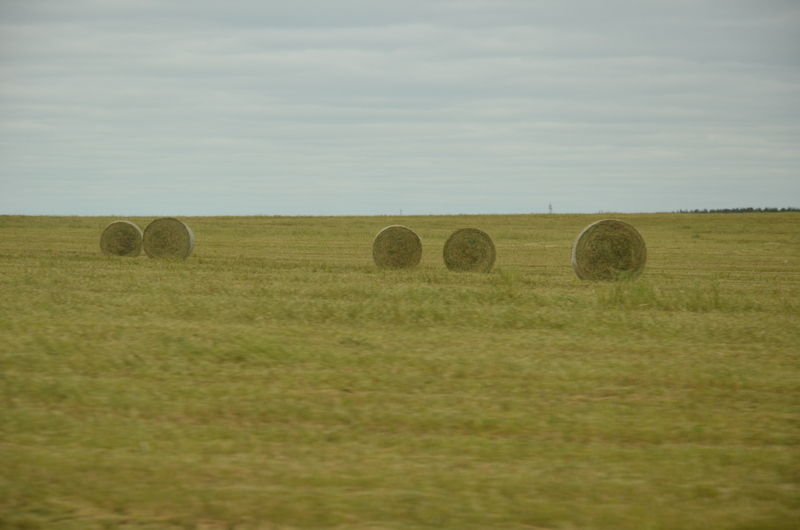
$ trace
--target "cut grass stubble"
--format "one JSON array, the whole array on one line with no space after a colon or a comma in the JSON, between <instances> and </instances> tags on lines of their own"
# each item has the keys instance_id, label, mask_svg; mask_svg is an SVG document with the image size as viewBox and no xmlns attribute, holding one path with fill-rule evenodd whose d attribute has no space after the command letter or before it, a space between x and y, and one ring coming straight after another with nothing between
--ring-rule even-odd
<instances>
[{"instance_id":1,"label":"cut grass stubble","mask_svg":"<svg viewBox=\"0 0 800 530\"><path fill-rule=\"evenodd\" d=\"M641 215L621 217L641 229L653 252L644 281L587 285L566 265L565 252L580 230L598 217L556 216L408 217L401 219L438 248L411 273L363 267L370 238L388 223L387 218L185 218L203 240L201 259L146 264L97 253L98 219L0 216L0 278L5 300L0 312L0 455L0 528L342 528L433 528L471 530L490 528L590 528L595 530L795 528L799 515L797 357L800 280L797 215ZM459 226L478 226L497 239L504 269L493 274L455 274L442 267L440 245Z\"/></svg>"}]
</instances>

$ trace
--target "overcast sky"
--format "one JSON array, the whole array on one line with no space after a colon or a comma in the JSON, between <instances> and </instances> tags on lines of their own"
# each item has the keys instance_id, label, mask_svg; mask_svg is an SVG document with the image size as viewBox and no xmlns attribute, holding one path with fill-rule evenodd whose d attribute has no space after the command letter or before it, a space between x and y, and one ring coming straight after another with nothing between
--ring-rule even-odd
<instances>
[{"instance_id":1,"label":"overcast sky","mask_svg":"<svg viewBox=\"0 0 800 530\"><path fill-rule=\"evenodd\" d=\"M546 212L551 202L554 212L629 212L752 206L800 206L800 3L796 0L264 0L0 0L0 213L102 215L184 215L297 214L328 215Z\"/></svg>"}]
</instances>

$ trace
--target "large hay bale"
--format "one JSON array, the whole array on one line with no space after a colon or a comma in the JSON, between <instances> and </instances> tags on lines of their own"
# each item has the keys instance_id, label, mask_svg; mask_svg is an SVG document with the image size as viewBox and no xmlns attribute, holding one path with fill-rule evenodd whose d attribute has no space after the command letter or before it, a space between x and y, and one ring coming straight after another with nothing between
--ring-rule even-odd
<instances>
[{"instance_id":1,"label":"large hay bale","mask_svg":"<svg viewBox=\"0 0 800 530\"><path fill-rule=\"evenodd\" d=\"M376 265L381 268L397 269L414 267L420 262L422 253L422 245L419 237L413 230L401 225L391 225L381 230L373 240L373 258Z\"/></svg>"},{"instance_id":2,"label":"large hay bale","mask_svg":"<svg viewBox=\"0 0 800 530\"><path fill-rule=\"evenodd\" d=\"M635 278L643 272L646 260L646 246L643 238L633 226L622 221L611 219L596 221L583 229L576 239L572 247L571 263L578 277L585 280L598 280L611 281Z\"/></svg>"},{"instance_id":3,"label":"large hay bale","mask_svg":"<svg viewBox=\"0 0 800 530\"><path fill-rule=\"evenodd\" d=\"M194 248L195 238L191 229L183 222L174 218L160 218L151 222L145 229L143 239L143 246L146 254L151 258L184 259L190 256Z\"/></svg>"},{"instance_id":4,"label":"large hay bale","mask_svg":"<svg viewBox=\"0 0 800 530\"><path fill-rule=\"evenodd\" d=\"M444 246L443 255L445 265L449 270L473 272L489 272L495 263L496 251L492 240L488 234L476 228L464 228L456 231L449 237Z\"/></svg>"},{"instance_id":5,"label":"large hay bale","mask_svg":"<svg viewBox=\"0 0 800 530\"><path fill-rule=\"evenodd\" d=\"M101 251L105 254L118 256L133 257L138 256L141 252L143 237L142 230L134 223L127 221L115 221L110 224L103 230L100 240L100 245Z\"/></svg>"}]
</instances>

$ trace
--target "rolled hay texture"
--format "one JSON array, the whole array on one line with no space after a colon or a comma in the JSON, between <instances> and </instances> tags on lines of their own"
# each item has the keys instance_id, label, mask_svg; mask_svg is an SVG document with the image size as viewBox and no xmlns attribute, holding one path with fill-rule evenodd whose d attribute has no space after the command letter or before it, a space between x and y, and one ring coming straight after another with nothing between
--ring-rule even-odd
<instances>
[{"instance_id":1,"label":"rolled hay texture","mask_svg":"<svg viewBox=\"0 0 800 530\"><path fill-rule=\"evenodd\" d=\"M413 230L401 225L392 225L386 227L379 232L374 239L372 248L374 262L380 268L395 269L410 268L419 264L422 253L422 245L419 237Z\"/></svg>"},{"instance_id":2,"label":"rolled hay texture","mask_svg":"<svg viewBox=\"0 0 800 530\"><path fill-rule=\"evenodd\" d=\"M646 261L646 247L644 239L634 227L622 221L611 219L597 221L589 225L581 231L572 246L571 264L578 277L585 280L602 281L612 281L637 278L643 271Z\"/></svg>"},{"instance_id":3,"label":"rolled hay texture","mask_svg":"<svg viewBox=\"0 0 800 530\"><path fill-rule=\"evenodd\" d=\"M449 237L444 246L443 255L444 263L449 270L471 272L490 272L496 260L496 249L490 236L481 230L474 228L464 228L456 231Z\"/></svg>"},{"instance_id":4,"label":"rolled hay texture","mask_svg":"<svg viewBox=\"0 0 800 530\"><path fill-rule=\"evenodd\" d=\"M174 218L160 218L153 221L146 227L143 237L143 246L146 254L152 258L177 259L186 259L191 255L195 242L195 238L191 229L183 222Z\"/></svg>"},{"instance_id":5,"label":"rolled hay texture","mask_svg":"<svg viewBox=\"0 0 800 530\"><path fill-rule=\"evenodd\" d=\"M100 240L100 247L103 254L128 257L135 257L139 255L142 249L143 233L139 226L129 221L115 221L110 224L103 230Z\"/></svg>"}]
</instances>

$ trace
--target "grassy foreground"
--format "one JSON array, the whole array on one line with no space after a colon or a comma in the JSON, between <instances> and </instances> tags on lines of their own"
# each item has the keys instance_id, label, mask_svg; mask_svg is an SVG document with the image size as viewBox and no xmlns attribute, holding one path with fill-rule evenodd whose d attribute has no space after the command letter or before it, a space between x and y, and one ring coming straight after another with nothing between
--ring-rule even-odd
<instances>
[{"instance_id":1,"label":"grassy foreground","mask_svg":"<svg viewBox=\"0 0 800 530\"><path fill-rule=\"evenodd\" d=\"M639 228L648 245L648 269L639 281L628 283L588 283L577 279L569 264L571 242L582 228L603 215L574 215L309 218L184 218L198 237L195 252L185 263L100 255L99 235L111 218L0 217L0 528L409 529L797 529L800 509L800 214L615 215ZM472 225L492 235L499 253L491 274L450 273L441 263L442 244L453 230ZM423 263L413 271L378 271L371 262L371 239L384 226L400 222L423 237ZM131 219L144 228L151 219Z\"/></svg>"}]
</instances>

